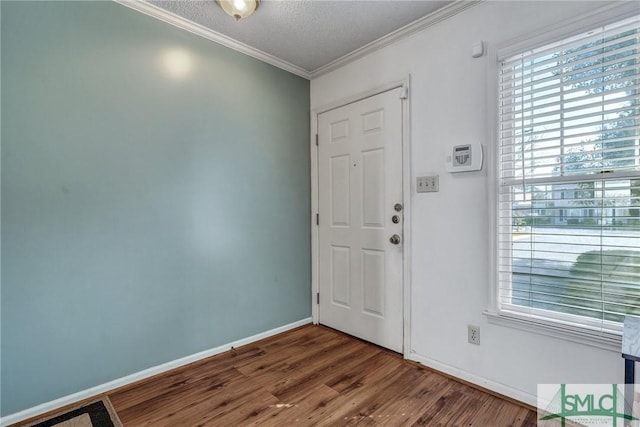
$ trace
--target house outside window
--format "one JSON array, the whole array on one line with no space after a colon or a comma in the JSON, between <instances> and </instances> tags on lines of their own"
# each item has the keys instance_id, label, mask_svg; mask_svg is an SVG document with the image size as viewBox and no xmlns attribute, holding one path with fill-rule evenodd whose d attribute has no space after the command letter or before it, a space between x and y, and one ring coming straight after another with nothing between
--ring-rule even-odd
<instances>
[{"instance_id":1,"label":"house outside window","mask_svg":"<svg viewBox=\"0 0 640 427\"><path fill-rule=\"evenodd\" d=\"M497 310L499 315L512 316L532 322L543 322L605 334L619 334L624 315L640 315L640 18L634 17L542 46L500 58L497 260Z\"/></svg>"}]
</instances>

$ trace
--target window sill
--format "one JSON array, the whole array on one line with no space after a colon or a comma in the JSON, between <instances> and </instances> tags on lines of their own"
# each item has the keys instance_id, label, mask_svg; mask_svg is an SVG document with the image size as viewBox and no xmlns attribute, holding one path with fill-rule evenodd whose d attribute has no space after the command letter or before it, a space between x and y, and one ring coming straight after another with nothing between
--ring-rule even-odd
<instances>
[{"instance_id":1,"label":"window sill","mask_svg":"<svg viewBox=\"0 0 640 427\"><path fill-rule=\"evenodd\" d=\"M534 319L514 314L507 315L489 311L485 311L484 313L490 323L548 336L555 338L573 342L598 348L618 353L621 352L622 335L618 335L602 333L585 329L572 328L559 323Z\"/></svg>"}]
</instances>

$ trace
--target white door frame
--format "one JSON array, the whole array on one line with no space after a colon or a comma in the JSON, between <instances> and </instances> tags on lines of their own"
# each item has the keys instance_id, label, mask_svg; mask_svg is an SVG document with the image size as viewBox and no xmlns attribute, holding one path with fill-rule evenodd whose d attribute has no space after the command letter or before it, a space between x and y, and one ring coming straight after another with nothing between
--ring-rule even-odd
<instances>
[{"instance_id":1,"label":"white door frame","mask_svg":"<svg viewBox=\"0 0 640 427\"><path fill-rule=\"evenodd\" d=\"M311 125L310 146L311 168L311 238L312 274L311 278L312 298L312 319L314 324L319 324L319 314L316 296L319 292L319 240L318 236L319 228L316 222L316 216L319 211L319 202L318 149L316 142L318 115L333 109L400 87L404 87L407 96L402 103L402 164L403 212L404 216L402 245L403 249L403 299L403 355L405 359L409 359L411 352L411 331L410 327L411 313L411 182L410 155L410 74L405 79L381 86L374 89L359 93L321 107L311 110Z\"/></svg>"}]
</instances>

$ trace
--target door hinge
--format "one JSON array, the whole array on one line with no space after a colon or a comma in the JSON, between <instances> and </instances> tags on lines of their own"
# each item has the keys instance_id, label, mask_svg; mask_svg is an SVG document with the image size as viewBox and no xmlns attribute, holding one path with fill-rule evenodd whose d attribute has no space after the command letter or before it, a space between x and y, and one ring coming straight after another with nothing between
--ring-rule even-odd
<instances>
[{"instance_id":1,"label":"door hinge","mask_svg":"<svg viewBox=\"0 0 640 427\"><path fill-rule=\"evenodd\" d=\"M406 86L402 86L400 94L400 99L407 99L408 97L408 87Z\"/></svg>"},{"instance_id":2,"label":"door hinge","mask_svg":"<svg viewBox=\"0 0 640 427\"><path fill-rule=\"evenodd\" d=\"M319 304L320 302L320 295L319 291L316 295L316 303Z\"/></svg>"},{"instance_id":3,"label":"door hinge","mask_svg":"<svg viewBox=\"0 0 640 427\"><path fill-rule=\"evenodd\" d=\"M319 213L317 213L316 216L316 224L319 225Z\"/></svg>"},{"instance_id":4,"label":"door hinge","mask_svg":"<svg viewBox=\"0 0 640 427\"><path fill-rule=\"evenodd\" d=\"M315 136L315 143L317 147L319 144L319 137L317 133Z\"/></svg>"}]
</instances>

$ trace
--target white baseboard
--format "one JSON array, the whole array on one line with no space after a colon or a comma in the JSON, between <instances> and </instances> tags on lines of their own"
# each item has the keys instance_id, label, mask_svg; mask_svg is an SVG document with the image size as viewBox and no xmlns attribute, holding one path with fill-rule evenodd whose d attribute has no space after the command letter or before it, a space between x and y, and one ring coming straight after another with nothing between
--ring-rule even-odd
<instances>
[{"instance_id":1,"label":"white baseboard","mask_svg":"<svg viewBox=\"0 0 640 427\"><path fill-rule=\"evenodd\" d=\"M45 413L115 389L150 377L206 358L227 351L232 347L238 347L311 323L312 318L306 318L301 320L242 339L159 365L126 376L52 401L0 418L0 427L7 426Z\"/></svg>"},{"instance_id":2,"label":"white baseboard","mask_svg":"<svg viewBox=\"0 0 640 427\"><path fill-rule=\"evenodd\" d=\"M537 400L536 396L514 388L507 385L492 381L480 376L420 355L411 353L409 359L420 363L425 366L487 389L531 406L537 407Z\"/></svg>"}]
</instances>

